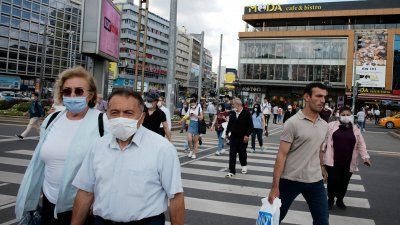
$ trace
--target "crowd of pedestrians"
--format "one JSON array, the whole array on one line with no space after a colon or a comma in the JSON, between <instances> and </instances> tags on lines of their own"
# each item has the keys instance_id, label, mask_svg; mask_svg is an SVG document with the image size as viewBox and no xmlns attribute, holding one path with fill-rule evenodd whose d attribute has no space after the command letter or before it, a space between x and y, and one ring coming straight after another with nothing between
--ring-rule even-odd
<instances>
[{"instance_id":1,"label":"crowd of pedestrians","mask_svg":"<svg viewBox=\"0 0 400 225\"><path fill-rule=\"evenodd\" d=\"M22 220L29 212L37 210L40 201L43 225L73 225L94 224L98 225L119 224L164 225L167 212L172 225L184 225L185 207L180 165L176 149L171 142L171 113L165 105L165 98L156 92L148 92L144 96L129 89L114 89L106 101L99 96L93 77L82 66L62 71L56 83L54 98L58 105L66 108L53 109L40 125L40 139L19 188L15 209L17 219ZM324 102L329 90L322 83L311 83L304 88L304 106L271 104L267 97L260 101L253 101L250 108L239 98L226 95L221 102L212 101L205 105L195 94L184 100L178 113L181 119L180 133L187 131L187 157L197 159L204 129L208 127L218 139L216 155L222 155L229 144L229 170L225 178L234 180L236 173L237 156L240 163L240 174L250 173L247 166L247 150L250 140L252 152L256 152L257 141L260 153L266 150L264 136L268 136L268 124L272 116L272 123L283 127L273 173L273 181L268 197L270 204L278 197L282 200L280 220L284 219L294 199L300 194L305 198L315 224L329 224L329 211L335 203L339 209L346 209L344 198L351 176L357 169L357 159L359 154L365 165L372 166L362 133L370 111L364 107L356 114L358 126L354 125L355 120L349 108L332 109ZM30 121L26 131L16 136L23 140L31 129L38 126L45 113L36 93L29 109ZM371 112L374 117L381 115L376 109ZM208 116L208 124L203 120ZM327 181L327 191L323 185Z\"/></svg>"}]
</instances>

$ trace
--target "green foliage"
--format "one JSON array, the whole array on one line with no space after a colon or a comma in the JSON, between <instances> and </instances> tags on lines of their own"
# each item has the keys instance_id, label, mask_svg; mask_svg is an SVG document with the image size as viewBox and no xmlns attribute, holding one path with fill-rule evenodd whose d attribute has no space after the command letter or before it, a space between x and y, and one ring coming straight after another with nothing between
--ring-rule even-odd
<instances>
[{"instance_id":1,"label":"green foliage","mask_svg":"<svg viewBox=\"0 0 400 225\"><path fill-rule=\"evenodd\" d=\"M28 111L31 104L30 102L24 102L22 103L16 104L12 106L11 110L22 112L26 112Z\"/></svg>"},{"instance_id":2,"label":"green foliage","mask_svg":"<svg viewBox=\"0 0 400 225\"><path fill-rule=\"evenodd\" d=\"M23 116L24 113L22 112L17 111L13 110L0 110L0 116Z\"/></svg>"}]
</instances>

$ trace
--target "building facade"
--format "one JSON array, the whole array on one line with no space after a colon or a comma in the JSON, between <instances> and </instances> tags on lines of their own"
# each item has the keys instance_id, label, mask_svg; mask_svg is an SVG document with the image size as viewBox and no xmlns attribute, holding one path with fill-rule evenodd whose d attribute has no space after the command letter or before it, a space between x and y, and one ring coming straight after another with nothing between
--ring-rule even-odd
<instances>
[{"instance_id":1,"label":"building facade","mask_svg":"<svg viewBox=\"0 0 400 225\"><path fill-rule=\"evenodd\" d=\"M178 88L179 92L183 94L185 92L186 92L189 85L190 62L191 48L191 38L184 27L180 28L178 28L177 36L177 40L176 63L176 81Z\"/></svg>"},{"instance_id":2,"label":"building facade","mask_svg":"<svg viewBox=\"0 0 400 225\"><path fill-rule=\"evenodd\" d=\"M39 78L43 68L44 70L44 92L49 95L54 85L54 82L60 72L75 65L86 66L85 57L79 53L81 13L82 15L81 5L73 1L61 0L0 0L1 15L0 18L0 76L2 80L13 79L16 83L21 82L13 87L0 82L0 90L10 89L15 91L32 92L38 87ZM44 33L47 24L47 37L43 47ZM42 68L42 56L44 60L44 65Z\"/></svg>"},{"instance_id":3,"label":"building facade","mask_svg":"<svg viewBox=\"0 0 400 225\"><path fill-rule=\"evenodd\" d=\"M368 100L400 99L395 94L398 87L394 85L399 78L395 71L394 62L395 58L394 43L400 32L400 2L395 0L368 0L360 1L302 4L293 4L281 5L277 4L257 5L245 7L243 19L246 23L245 32L239 32L240 47L239 54L239 81L245 95L262 98L268 96L277 102L301 104L301 98L303 89L306 84L312 82L321 82L326 84L330 87L328 101L333 105L344 105L343 99L350 98L353 84L353 73L361 91L357 98Z\"/></svg>"},{"instance_id":4,"label":"building facade","mask_svg":"<svg viewBox=\"0 0 400 225\"><path fill-rule=\"evenodd\" d=\"M145 69L144 82L144 90L155 89L162 91L166 90L165 89L167 74L168 53L169 21L153 13L149 12L148 19L148 32ZM138 13L139 9L137 5L135 5L133 0L114 0L114 2L118 8L123 12L122 17L120 43L120 60L118 65L119 69L119 73L114 81L114 86L119 87L134 87L134 80L136 57L136 47L138 19ZM139 67L138 80L138 89L141 85L141 67ZM141 34L140 42L143 43L143 34ZM141 65L141 58L139 58L139 65ZM142 23L144 23L144 17L142 17Z\"/></svg>"}]
</instances>

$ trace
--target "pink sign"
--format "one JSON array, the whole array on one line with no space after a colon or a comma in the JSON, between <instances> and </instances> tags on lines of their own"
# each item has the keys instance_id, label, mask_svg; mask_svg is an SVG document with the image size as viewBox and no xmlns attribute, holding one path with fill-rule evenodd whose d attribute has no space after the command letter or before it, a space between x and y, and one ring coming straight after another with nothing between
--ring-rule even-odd
<instances>
[{"instance_id":1,"label":"pink sign","mask_svg":"<svg viewBox=\"0 0 400 225\"><path fill-rule=\"evenodd\" d=\"M119 56L119 34L120 30L121 16L118 12L108 0L104 0L102 2L101 23L100 32L100 36L99 51L112 57L118 60Z\"/></svg>"}]
</instances>

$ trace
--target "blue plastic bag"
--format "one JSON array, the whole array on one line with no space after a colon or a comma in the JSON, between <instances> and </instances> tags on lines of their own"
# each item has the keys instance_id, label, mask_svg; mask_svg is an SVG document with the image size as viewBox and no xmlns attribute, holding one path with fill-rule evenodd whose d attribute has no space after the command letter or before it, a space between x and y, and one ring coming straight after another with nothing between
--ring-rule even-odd
<instances>
[{"instance_id":1,"label":"blue plastic bag","mask_svg":"<svg viewBox=\"0 0 400 225\"><path fill-rule=\"evenodd\" d=\"M262 202L262 206L259 212L258 217L256 223L256 225L279 225L280 213L281 201L279 198L275 198L273 203L272 205L269 203L267 198L264 198L260 201Z\"/></svg>"},{"instance_id":2,"label":"blue plastic bag","mask_svg":"<svg viewBox=\"0 0 400 225\"><path fill-rule=\"evenodd\" d=\"M41 209L37 209L39 210L27 212L19 222L18 225L42 225L42 220Z\"/></svg>"}]
</instances>

